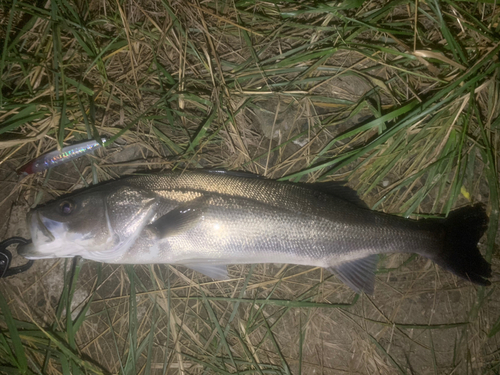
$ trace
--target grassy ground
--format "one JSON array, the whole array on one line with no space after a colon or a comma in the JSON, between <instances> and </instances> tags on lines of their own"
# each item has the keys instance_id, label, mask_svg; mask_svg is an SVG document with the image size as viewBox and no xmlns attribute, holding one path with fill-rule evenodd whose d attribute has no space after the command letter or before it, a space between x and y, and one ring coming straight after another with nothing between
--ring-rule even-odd
<instances>
[{"instance_id":1,"label":"grassy ground","mask_svg":"<svg viewBox=\"0 0 500 375\"><path fill-rule=\"evenodd\" d=\"M0 1L0 155L2 238L28 234L23 217L30 207L70 191L136 171L178 168L217 167L244 170L291 181L346 180L375 209L402 215L445 214L455 207L478 201L487 204L491 224L480 248L493 264L493 287L477 288L419 258L396 255L381 259L374 296L356 296L336 279L320 269L276 265L230 266L231 281L216 282L182 267L156 266L124 267L58 260L37 262L27 274L0 281L0 373L73 374L214 374L359 374L470 374L499 372L500 295L497 289L494 254L499 212L497 163L498 129L500 125L500 7L494 0L296 1L72 1L28 2ZM106 148L75 162L19 181L14 169L37 156L76 140L107 138Z\"/></svg>"}]
</instances>

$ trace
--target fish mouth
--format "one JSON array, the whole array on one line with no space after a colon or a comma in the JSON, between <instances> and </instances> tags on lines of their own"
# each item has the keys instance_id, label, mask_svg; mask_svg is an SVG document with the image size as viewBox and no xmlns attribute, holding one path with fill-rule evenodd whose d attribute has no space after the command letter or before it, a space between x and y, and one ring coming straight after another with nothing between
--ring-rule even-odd
<instances>
[{"instance_id":1,"label":"fish mouth","mask_svg":"<svg viewBox=\"0 0 500 375\"><path fill-rule=\"evenodd\" d=\"M46 246L52 247L51 245L56 239L51 230L52 229L61 227L64 224L42 217L39 212L33 212L29 214L28 219L32 240L33 241L28 244L18 246L17 250L18 254L30 260L39 259L56 258L57 256L55 251L50 253L39 250Z\"/></svg>"},{"instance_id":2,"label":"fish mouth","mask_svg":"<svg viewBox=\"0 0 500 375\"><path fill-rule=\"evenodd\" d=\"M31 243L20 245L18 245L17 249L17 253L22 256L28 259L31 259L29 258L34 252L34 246L32 242L29 242Z\"/></svg>"},{"instance_id":3,"label":"fish mouth","mask_svg":"<svg viewBox=\"0 0 500 375\"><path fill-rule=\"evenodd\" d=\"M29 260L45 259L52 258L56 258L56 254L48 254L40 253L32 242L28 243L30 244L19 245L17 249L17 253L25 258Z\"/></svg>"},{"instance_id":4,"label":"fish mouth","mask_svg":"<svg viewBox=\"0 0 500 375\"><path fill-rule=\"evenodd\" d=\"M48 239L49 240L44 242L51 242L55 240L55 238L51 231L49 229L50 223L54 221L42 217L39 212L36 212L35 216L32 218L31 223L31 228L32 236L37 231L41 232L42 235Z\"/></svg>"}]
</instances>

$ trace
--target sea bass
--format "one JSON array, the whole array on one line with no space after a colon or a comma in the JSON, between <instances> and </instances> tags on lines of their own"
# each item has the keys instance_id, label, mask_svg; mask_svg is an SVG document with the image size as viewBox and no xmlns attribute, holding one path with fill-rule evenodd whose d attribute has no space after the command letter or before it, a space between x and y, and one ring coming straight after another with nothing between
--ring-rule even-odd
<instances>
[{"instance_id":1,"label":"sea bass","mask_svg":"<svg viewBox=\"0 0 500 375\"><path fill-rule=\"evenodd\" d=\"M276 181L243 172L213 171L198 170L186 172L131 176L93 187L36 208L27 215L33 243L20 248L17 252L29 259L81 256L94 261L119 264L172 264L183 265L215 279L227 279L227 264L282 263L324 267L357 292L373 293L378 253L415 253L430 259L456 275L480 285L489 285L490 266L480 254L477 245L486 228L488 219L482 206L467 207L451 212L447 219L410 220L370 210L357 196L354 191L337 183L302 184Z\"/></svg>"}]
</instances>

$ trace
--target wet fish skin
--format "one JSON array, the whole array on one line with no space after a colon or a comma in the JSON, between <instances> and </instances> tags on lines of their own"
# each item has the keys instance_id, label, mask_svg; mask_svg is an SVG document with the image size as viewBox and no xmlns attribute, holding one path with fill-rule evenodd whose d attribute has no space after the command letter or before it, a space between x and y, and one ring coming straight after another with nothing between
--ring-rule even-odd
<instances>
[{"instance_id":1,"label":"wet fish skin","mask_svg":"<svg viewBox=\"0 0 500 375\"><path fill-rule=\"evenodd\" d=\"M29 217L33 244L21 250L28 259L68 256L80 256L91 260L125 264L167 263L185 265L212 277L220 279L227 277L226 264L269 263L286 263L324 267L337 274L340 279L356 291L373 292L374 278L378 254L399 252L419 254L429 258L460 276L482 285L488 284L487 279L491 273L489 265L481 256L476 245L485 229L487 218L482 207L468 207L452 214L449 220L409 220L368 210L352 191L334 184L313 185L284 183L239 173L218 171L193 171L184 173L175 172L158 175L132 176L86 190L69 198L64 198L35 209Z\"/></svg>"}]
</instances>

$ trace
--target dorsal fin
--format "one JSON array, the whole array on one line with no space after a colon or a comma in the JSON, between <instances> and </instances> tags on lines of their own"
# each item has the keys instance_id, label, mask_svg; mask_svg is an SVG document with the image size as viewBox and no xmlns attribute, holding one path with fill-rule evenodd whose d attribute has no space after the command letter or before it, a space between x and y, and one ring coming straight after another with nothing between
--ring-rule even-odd
<instances>
[{"instance_id":1,"label":"dorsal fin","mask_svg":"<svg viewBox=\"0 0 500 375\"><path fill-rule=\"evenodd\" d=\"M305 183L282 182L300 186L311 190L334 196L336 197L354 204L361 208L369 209L365 202L360 199L356 191L346 186L344 182L332 181L327 182ZM230 176L246 178L251 178L266 179L266 177L246 171L228 171L224 169L213 169L211 170L202 170L202 171L213 174L222 174Z\"/></svg>"},{"instance_id":2,"label":"dorsal fin","mask_svg":"<svg viewBox=\"0 0 500 375\"><path fill-rule=\"evenodd\" d=\"M360 208L369 209L367 205L364 201L360 199L356 191L347 186L345 186L343 182L329 181L330 182L307 183L296 183L305 188L316 191L326 194L331 195L354 204Z\"/></svg>"},{"instance_id":3,"label":"dorsal fin","mask_svg":"<svg viewBox=\"0 0 500 375\"><path fill-rule=\"evenodd\" d=\"M254 178L265 179L266 177L250 172L244 171L238 171L221 169L217 169L203 170L203 169L200 171L206 172L212 174L222 174L230 176L246 178Z\"/></svg>"}]
</instances>

